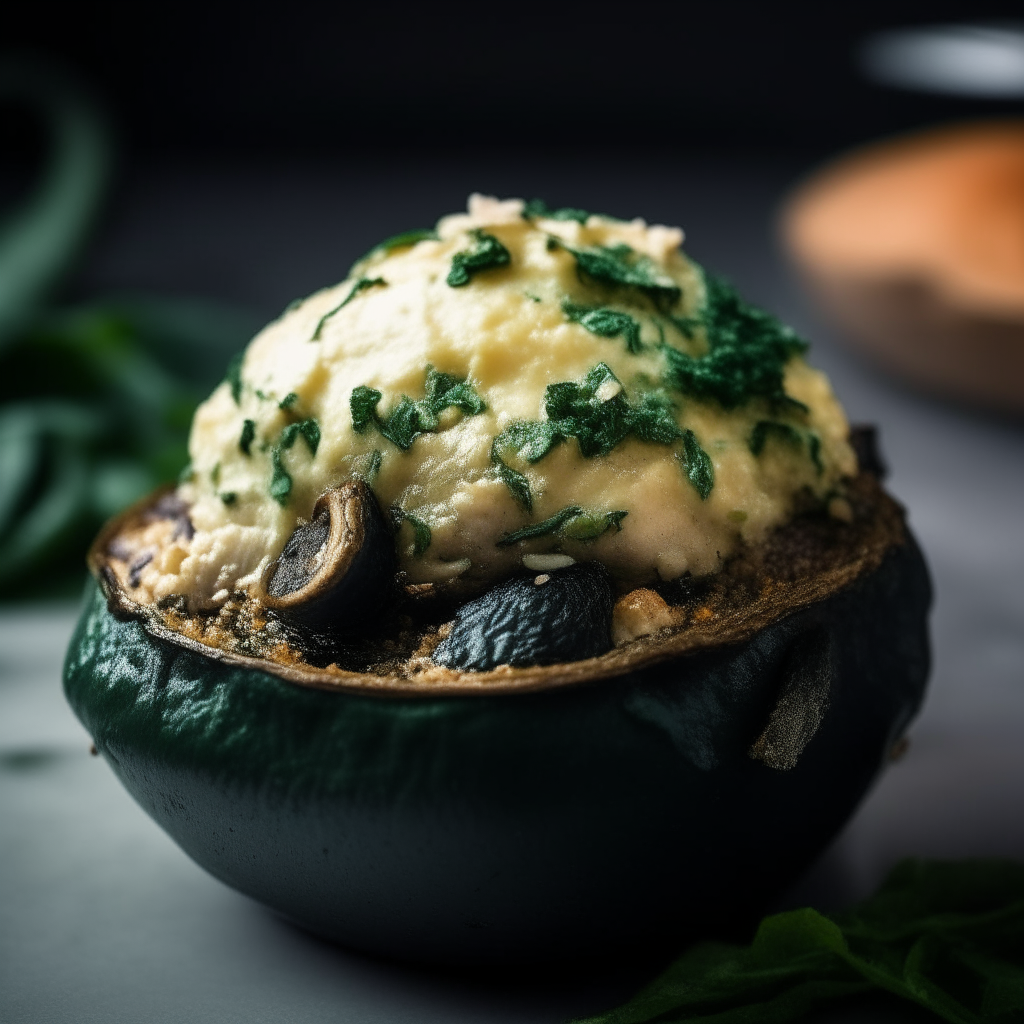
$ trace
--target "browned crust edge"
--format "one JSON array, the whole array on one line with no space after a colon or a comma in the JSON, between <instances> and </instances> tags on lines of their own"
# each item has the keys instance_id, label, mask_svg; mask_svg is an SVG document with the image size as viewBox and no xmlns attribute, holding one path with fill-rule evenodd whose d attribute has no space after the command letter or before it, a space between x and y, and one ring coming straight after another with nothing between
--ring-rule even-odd
<instances>
[{"instance_id":1,"label":"browned crust edge","mask_svg":"<svg viewBox=\"0 0 1024 1024\"><path fill-rule=\"evenodd\" d=\"M521 693L572 686L618 676L684 655L719 646L742 643L769 624L835 594L876 569L890 550L906 541L903 509L872 480L868 484L863 473L859 482L873 491L874 514L866 536L840 565L791 581L765 579L756 598L730 611L713 613L704 621L640 638L599 656L575 662L521 668L501 666L487 672L459 672L430 664L408 678L350 671L332 665L325 668L281 663L217 648L176 631L161 619L159 610L131 600L108 562L107 548L114 537L128 523L139 516L172 487L163 487L105 523L86 556L89 568L103 590L110 613L119 618L139 621L151 636L228 665L265 672L295 684L321 690L354 694L401 697L464 696Z\"/></svg>"}]
</instances>

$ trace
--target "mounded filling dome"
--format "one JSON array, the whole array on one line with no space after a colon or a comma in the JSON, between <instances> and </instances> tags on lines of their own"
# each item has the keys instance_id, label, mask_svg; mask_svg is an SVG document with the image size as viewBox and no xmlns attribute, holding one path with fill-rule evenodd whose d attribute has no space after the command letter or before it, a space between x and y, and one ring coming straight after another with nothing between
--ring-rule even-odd
<instances>
[{"instance_id":1,"label":"mounded filling dome","mask_svg":"<svg viewBox=\"0 0 1024 1024\"><path fill-rule=\"evenodd\" d=\"M457 581L475 590L516 570L597 558L624 590L656 580L715 572L741 544L755 545L807 502L842 502L843 479L857 472L845 418L825 376L804 363L804 343L766 313L749 306L683 254L679 229L472 195L467 213L444 217L433 231L415 232L384 242L356 264L345 281L294 304L258 334L195 416L190 441L191 467L178 493L189 506L194 535L169 539L137 574L140 600L186 595L194 607L217 605L234 591L252 589L323 492L358 476L367 482L398 529L399 562L408 583Z\"/></svg>"}]
</instances>

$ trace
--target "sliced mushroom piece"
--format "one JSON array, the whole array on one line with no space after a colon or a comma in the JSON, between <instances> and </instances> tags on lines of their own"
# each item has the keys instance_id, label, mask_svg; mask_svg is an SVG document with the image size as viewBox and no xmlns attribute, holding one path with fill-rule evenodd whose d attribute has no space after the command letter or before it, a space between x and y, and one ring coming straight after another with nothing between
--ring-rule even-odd
<instances>
[{"instance_id":1,"label":"sliced mushroom piece","mask_svg":"<svg viewBox=\"0 0 1024 1024\"><path fill-rule=\"evenodd\" d=\"M579 563L563 569L516 578L498 586L460 608L448 635L435 649L432 656L435 663L453 669L485 671L502 664L517 666L546 665L598 656L611 648L611 622L614 600L611 581L606 569L598 563Z\"/></svg>"},{"instance_id":2,"label":"sliced mushroom piece","mask_svg":"<svg viewBox=\"0 0 1024 1024\"><path fill-rule=\"evenodd\" d=\"M295 529L276 562L270 565L263 577L260 596L265 607L307 639L329 648L341 639L368 627L393 593L397 565L394 538L371 490L361 481L351 482L323 494L316 503L310 522Z\"/></svg>"}]
</instances>

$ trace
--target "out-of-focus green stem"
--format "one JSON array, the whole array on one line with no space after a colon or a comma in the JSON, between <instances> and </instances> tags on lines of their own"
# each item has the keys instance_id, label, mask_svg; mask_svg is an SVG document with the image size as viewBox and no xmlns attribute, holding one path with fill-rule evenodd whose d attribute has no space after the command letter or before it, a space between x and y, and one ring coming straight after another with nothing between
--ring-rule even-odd
<instances>
[{"instance_id":1,"label":"out-of-focus green stem","mask_svg":"<svg viewBox=\"0 0 1024 1024\"><path fill-rule=\"evenodd\" d=\"M57 71L24 61L0 63L0 99L19 101L34 108L46 121L51 146L46 168L32 194L0 226L0 349L26 324L73 261L88 235L109 175L112 149L105 120L80 87Z\"/></svg>"}]
</instances>

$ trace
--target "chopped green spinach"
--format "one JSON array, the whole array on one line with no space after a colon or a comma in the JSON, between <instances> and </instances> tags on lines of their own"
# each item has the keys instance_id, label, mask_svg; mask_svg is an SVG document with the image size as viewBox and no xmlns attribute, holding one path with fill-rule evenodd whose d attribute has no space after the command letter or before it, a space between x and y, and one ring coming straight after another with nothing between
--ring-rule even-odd
<instances>
[{"instance_id":1,"label":"chopped green spinach","mask_svg":"<svg viewBox=\"0 0 1024 1024\"><path fill-rule=\"evenodd\" d=\"M379 253L388 254L397 249L411 247L423 240L438 240L438 235L434 229L413 229L408 231L392 236L377 244L353 264L353 269Z\"/></svg>"},{"instance_id":2,"label":"chopped green spinach","mask_svg":"<svg viewBox=\"0 0 1024 1024\"><path fill-rule=\"evenodd\" d=\"M565 207L554 209L549 208L543 199L536 198L526 203L523 210L523 219L543 218L558 221L575 221L581 224L585 224L591 214L587 211L579 208Z\"/></svg>"},{"instance_id":3,"label":"chopped green spinach","mask_svg":"<svg viewBox=\"0 0 1024 1024\"><path fill-rule=\"evenodd\" d=\"M287 411L298 402L299 398L298 394L294 392L289 392L278 404L279 409Z\"/></svg>"},{"instance_id":4,"label":"chopped green spinach","mask_svg":"<svg viewBox=\"0 0 1024 1024\"><path fill-rule=\"evenodd\" d=\"M409 513L397 506L393 506L390 511L393 523L397 531L403 522L408 522L413 529L414 541L413 552L415 557L421 555L430 547L432 539L431 529L423 520Z\"/></svg>"},{"instance_id":5,"label":"chopped green spinach","mask_svg":"<svg viewBox=\"0 0 1024 1024\"><path fill-rule=\"evenodd\" d=\"M354 428L357 433L364 433L371 424L377 422L377 414L376 407L382 397L382 392L364 385L360 385L353 389L350 399L350 409Z\"/></svg>"},{"instance_id":6,"label":"chopped green spinach","mask_svg":"<svg viewBox=\"0 0 1024 1024\"><path fill-rule=\"evenodd\" d=\"M808 454L818 473L824 471L820 453L821 445L820 439L816 433L802 431L788 423L771 420L760 420L755 424L748 442L748 446L752 454L757 457L761 455L768 440L773 437L795 449L802 450L806 441Z\"/></svg>"},{"instance_id":7,"label":"chopped green spinach","mask_svg":"<svg viewBox=\"0 0 1024 1024\"><path fill-rule=\"evenodd\" d=\"M278 441L271 451L272 474L269 490L270 495L283 506L287 504L292 488L292 479L282 463L282 453L293 446L297 438L301 436L306 443L312 457L316 455L321 438L320 426L315 419L310 418L305 420L287 425L282 432Z\"/></svg>"},{"instance_id":8,"label":"chopped green spinach","mask_svg":"<svg viewBox=\"0 0 1024 1024\"><path fill-rule=\"evenodd\" d=\"M703 500L707 499L714 485L714 467L711 459L699 443L693 431L688 429L683 432L683 450L681 458L686 476Z\"/></svg>"},{"instance_id":9,"label":"chopped green spinach","mask_svg":"<svg viewBox=\"0 0 1024 1024\"><path fill-rule=\"evenodd\" d=\"M282 506L286 505L292 489L293 482L291 476L284 467L281 460L281 450L275 446L271 452L272 475L269 490L269 495Z\"/></svg>"},{"instance_id":10,"label":"chopped green spinach","mask_svg":"<svg viewBox=\"0 0 1024 1024\"><path fill-rule=\"evenodd\" d=\"M474 246L469 250L456 253L453 257L450 271L445 282L452 287L462 287L468 285L475 274L485 270L507 266L511 263L511 256L507 248L495 237L478 229L469 232L474 240Z\"/></svg>"},{"instance_id":11,"label":"chopped green spinach","mask_svg":"<svg viewBox=\"0 0 1024 1024\"><path fill-rule=\"evenodd\" d=\"M729 410L757 397L765 398L776 407L803 407L785 394L783 376L786 361L807 350L807 343L769 314L744 302L730 285L711 275L705 274L706 299L701 319L706 331L708 347L707 354L693 357L667 344L662 350L668 362L664 378L670 387L692 397L715 400Z\"/></svg>"},{"instance_id":12,"label":"chopped green spinach","mask_svg":"<svg viewBox=\"0 0 1024 1024\"><path fill-rule=\"evenodd\" d=\"M370 278L362 277L355 282L348 294L339 304L324 314L319 320L312 336L311 340L316 341L320 340L322 330L326 322L352 301L359 293L371 287L388 285L383 277Z\"/></svg>"},{"instance_id":13,"label":"chopped green spinach","mask_svg":"<svg viewBox=\"0 0 1024 1024\"><path fill-rule=\"evenodd\" d=\"M496 456L505 460L511 455L522 461L532 464L543 458L557 444L566 439L550 421L514 421L496 437L492 446L492 459Z\"/></svg>"},{"instance_id":14,"label":"chopped green spinach","mask_svg":"<svg viewBox=\"0 0 1024 1024\"><path fill-rule=\"evenodd\" d=\"M562 305L563 311L570 321L578 323L591 333L600 337L611 338L622 336L625 341L627 350L634 355L644 348L640 338L640 324L629 314L604 307L588 307L576 305L567 300Z\"/></svg>"},{"instance_id":15,"label":"chopped green spinach","mask_svg":"<svg viewBox=\"0 0 1024 1024\"><path fill-rule=\"evenodd\" d=\"M557 533L564 538L581 541L590 541L598 538L610 529L621 530L621 522L629 513L623 510L604 513L589 511L577 506L567 506L544 521L504 535L495 545L499 547L507 547L522 541Z\"/></svg>"},{"instance_id":16,"label":"chopped green spinach","mask_svg":"<svg viewBox=\"0 0 1024 1024\"><path fill-rule=\"evenodd\" d=\"M609 530L613 529L617 532L622 531L621 522L629 514L624 509L605 513L583 511L578 515L566 521L560 531L562 536L572 540L585 541L595 540Z\"/></svg>"},{"instance_id":17,"label":"chopped green spinach","mask_svg":"<svg viewBox=\"0 0 1024 1024\"><path fill-rule=\"evenodd\" d=\"M532 511L532 495L528 480L525 475L510 467L501 457L496 438L491 449L491 460L499 479L505 484L515 501L526 511Z\"/></svg>"},{"instance_id":18,"label":"chopped green spinach","mask_svg":"<svg viewBox=\"0 0 1024 1024\"><path fill-rule=\"evenodd\" d=\"M245 419L243 425L239 441L239 449L248 457L251 453L251 445L255 438L256 428L255 420Z\"/></svg>"},{"instance_id":19,"label":"chopped green spinach","mask_svg":"<svg viewBox=\"0 0 1024 1024\"><path fill-rule=\"evenodd\" d=\"M555 248L563 247L575 257L579 277L585 282L593 282L610 288L629 288L641 293L651 300L657 309L665 313L675 306L682 297L682 289L669 275L659 269L649 257L637 253L629 246L622 243L608 247L597 246L580 249L574 249L554 238Z\"/></svg>"},{"instance_id":20,"label":"chopped green spinach","mask_svg":"<svg viewBox=\"0 0 1024 1024\"><path fill-rule=\"evenodd\" d=\"M317 419L308 418L301 421L287 425L281 433L278 447L282 450L291 448L298 437L302 437L310 450L311 456L315 456L321 439L321 432Z\"/></svg>"},{"instance_id":21,"label":"chopped green spinach","mask_svg":"<svg viewBox=\"0 0 1024 1024\"><path fill-rule=\"evenodd\" d=\"M379 473L383 459L383 454L378 448L359 458L354 467L354 476L371 485Z\"/></svg>"},{"instance_id":22,"label":"chopped green spinach","mask_svg":"<svg viewBox=\"0 0 1024 1024\"><path fill-rule=\"evenodd\" d=\"M354 430L358 433L365 433L372 425L386 438L403 450L408 450L420 433L437 431L440 413L449 408L457 408L467 415L475 415L485 411L486 405L466 379L438 371L432 366L427 366L424 399L415 402L404 394L399 403L387 416L382 418L376 409L383 393L366 386L357 386L349 397Z\"/></svg>"},{"instance_id":23,"label":"chopped green spinach","mask_svg":"<svg viewBox=\"0 0 1024 1024\"><path fill-rule=\"evenodd\" d=\"M683 336L689 340L693 339L695 329L700 326L701 322L700 318L680 316L670 314L666 314L667 319Z\"/></svg>"},{"instance_id":24,"label":"chopped green spinach","mask_svg":"<svg viewBox=\"0 0 1024 1024\"><path fill-rule=\"evenodd\" d=\"M673 416L671 403L662 395L647 393L636 406L629 403L615 375L605 363L599 363L589 371L582 382L561 382L548 385L545 392L545 409L548 419L544 421L515 421L499 434L492 447L492 459L497 457L505 461L510 455L531 464L545 457L552 449L570 438L576 439L582 456L586 458L607 454L630 434L650 443L672 444L682 436Z\"/></svg>"},{"instance_id":25,"label":"chopped green spinach","mask_svg":"<svg viewBox=\"0 0 1024 1024\"><path fill-rule=\"evenodd\" d=\"M220 496L224 505L229 507L235 504L237 499L237 494L234 492L223 492Z\"/></svg>"},{"instance_id":26,"label":"chopped green spinach","mask_svg":"<svg viewBox=\"0 0 1024 1024\"><path fill-rule=\"evenodd\" d=\"M232 397L236 404L240 404L243 384L241 377L241 372L245 354L244 350L235 354L229 362L225 375L225 380L229 385Z\"/></svg>"}]
</instances>

